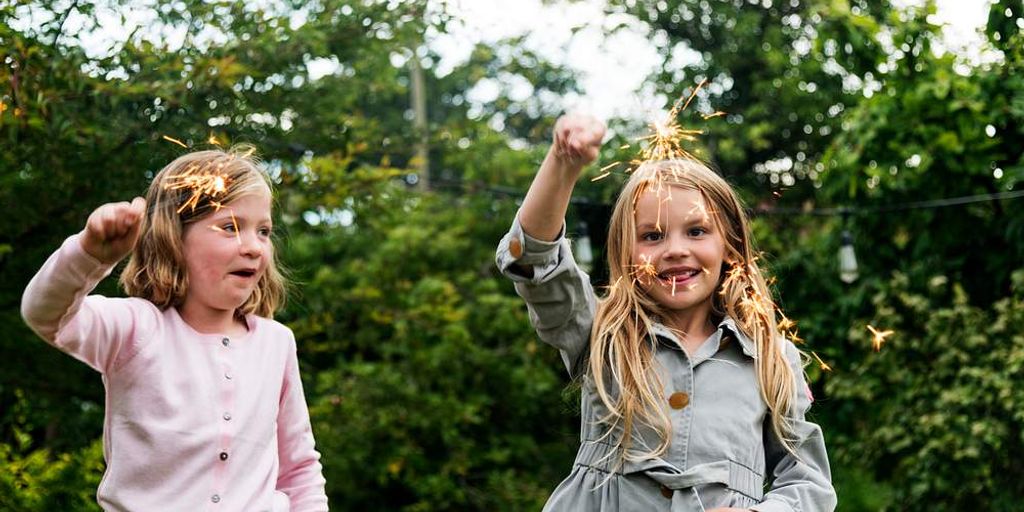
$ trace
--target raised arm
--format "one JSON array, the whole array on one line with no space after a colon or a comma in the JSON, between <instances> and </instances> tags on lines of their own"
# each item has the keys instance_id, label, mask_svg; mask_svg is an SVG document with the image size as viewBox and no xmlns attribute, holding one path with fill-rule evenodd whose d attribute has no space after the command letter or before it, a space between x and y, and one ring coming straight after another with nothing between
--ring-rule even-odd
<instances>
[{"instance_id":1,"label":"raised arm","mask_svg":"<svg viewBox=\"0 0 1024 512\"><path fill-rule=\"evenodd\" d=\"M27 286L22 299L21 312L27 324L47 342L85 362L98 371L105 372L130 353L123 350L125 343L136 343L141 321L151 323L156 308L143 301L86 296L112 269L114 265L130 251L138 234L140 221L145 208L145 201L138 197L133 203L114 203L103 205L91 214L83 232L69 238L47 261Z\"/></svg>"},{"instance_id":2,"label":"raised arm","mask_svg":"<svg viewBox=\"0 0 1024 512\"><path fill-rule=\"evenodd\" d=\"M526 301L532 324L543 341L559 349L568 372L573 376L579 375L588 345L589 334L597 302L588 277L574 262L569 243L562 232L566 211L575 183L584 167L595 160L605 131L604 124L585 114L561 117L555 125L554 141L530 188L526 198L510 230L499 243L495 260L502 273L514 281L517 293Z\"/></svg>"},{"instance_id":3,"label":"raised arm","mask_svg":"<svg viewBox=\"0 0 1024 512\"><path fill-rule=\"evenodd\" d=\"M569 201L576 182L584 168L596 159L606 130L604 124L592 116L581 114L570 114L560 117L555 125L552 145L531 185L519 213L519 220L524 232L531 237L545 241L554 241L561 231Z\"/></svg>"}]
</instances>

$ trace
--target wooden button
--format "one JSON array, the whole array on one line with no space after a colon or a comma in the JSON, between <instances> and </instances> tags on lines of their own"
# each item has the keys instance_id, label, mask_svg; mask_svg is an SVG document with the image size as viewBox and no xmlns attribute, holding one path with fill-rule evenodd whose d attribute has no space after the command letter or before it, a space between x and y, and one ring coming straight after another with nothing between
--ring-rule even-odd
<instances>
[{"instance_id":1,"label":"wooden button","mask_svg":"<svg viewBox=\"0 0 1024 512\"><path fill-rule=\"evenodd\" d=\"M662 495L666 498L671 499L673 495L673 489L671 489L664 485L662 485L660 489Z\"/></svg>"},{"instance_id":2,"label":"wooden button","mask_svg":"<svg viewBox=\"0 0 1024 512\"><path fill-rule=\"evenodd\" d=\"M669 403L672 408L677 409L681 409L687 406L689 402L689 397L687 393L683 392L677 392L672 394L669 398Z\"/></svg>"},{"instance_id":3,"label":"wooden button","mask_svg":"<svg viewBox=\"0 0 1024 512\"><path fill-rule=\"evenodd\" d=\"M517 259L522 256L522 244L519 238L514 238L510 241L509 248L510 254Z\"/></svg>"}]
</instances>

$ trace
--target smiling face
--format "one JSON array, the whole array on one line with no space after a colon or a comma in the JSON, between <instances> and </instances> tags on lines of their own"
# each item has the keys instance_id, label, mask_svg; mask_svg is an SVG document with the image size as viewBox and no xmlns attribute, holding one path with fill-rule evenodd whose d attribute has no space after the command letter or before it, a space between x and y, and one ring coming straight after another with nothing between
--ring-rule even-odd
<instances>
[{"instance_id":1,"label":"smiling face","mask_svg":"<svg viewBox=\"0 0 1024 512\"><path fill-rule=\"evenodd\" d=\"M182 239L188 287L182 310L209 318L220 316L233 317L236 309L243 305L253 292L273 261L273 247L271 241L271 193L265 185L237 198L219 210L185 226Z\"/></svg>"},{"instance_id":2,"label":"smiling face","mask_svg":"<svg viewBox=\"0 0 1024 512\"><path fill-rule=\"evenodd\" d=\"M701 193L697 190L675 186L647 187L637 198L635 204L635 239L632 252L632 269L639 286L656 302L670 314L677 316L710 315L712 298L720 279L726 248L715 218Z\"/></svg>"}]
</instances>

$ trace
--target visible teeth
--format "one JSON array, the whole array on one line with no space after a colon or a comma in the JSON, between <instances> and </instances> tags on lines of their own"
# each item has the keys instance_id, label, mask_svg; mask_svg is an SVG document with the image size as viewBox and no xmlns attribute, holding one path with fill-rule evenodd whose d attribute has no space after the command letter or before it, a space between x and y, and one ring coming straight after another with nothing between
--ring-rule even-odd
<instances>
[{"instance_id":1,"label":"visible teeth","mask_svg":"<svg viewBox=\"0 0 1024 512\"><path fill-rule=\"evenodd\" d=\"M691 277L697 275L701 270L690 270L685 272L669 274L658 274L662 279L667 280L675 281L677 279L683 279Z\"/></svg>"}]
</instances>

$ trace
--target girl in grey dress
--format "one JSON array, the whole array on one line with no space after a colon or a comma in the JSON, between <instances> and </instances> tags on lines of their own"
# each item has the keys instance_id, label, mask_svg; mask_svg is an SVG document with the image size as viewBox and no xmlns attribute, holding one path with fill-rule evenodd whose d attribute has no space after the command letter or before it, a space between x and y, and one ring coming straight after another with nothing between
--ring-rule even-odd
<instances>
[{"instance_id":1,"label":"girl in grey dress","mask_svg":"<svg viewBox=\"0 0 1024 512\"><path fill-rule=\"evenodd\" d=\"M650 161L635 169L621 192L611 218L607 248L611 283L606 296L598 301L586 275L574 262L564 231L564 217L575 183L584 167L596 159L606 128L589 115L568 115L556 122L554 141L508 234L500 241L496 262L524 299L539 337L559 350L570 376L582 380L581 443L572 471L549 498L545 511L831 511L837 504L821 429L804 417L813 399L804 380L799 350L782 335L791 324L776 307L756 259L744 210L731 186L702 163L690 160Z\"/></svg>"}]
</instances>

